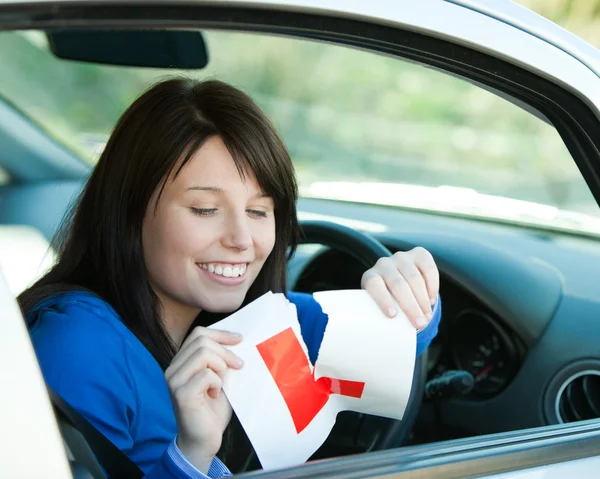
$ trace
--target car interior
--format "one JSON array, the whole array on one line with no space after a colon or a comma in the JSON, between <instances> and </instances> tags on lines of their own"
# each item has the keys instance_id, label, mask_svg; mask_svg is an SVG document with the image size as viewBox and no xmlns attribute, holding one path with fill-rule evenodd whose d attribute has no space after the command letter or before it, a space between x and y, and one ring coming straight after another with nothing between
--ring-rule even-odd
<instances>
[{"instance_id":1,"label":"car interior","mask_svg":"<svg viewBox=\"0 0 600 479\"><path fill-rule=\"evenodd\" d=\"M359 288L362 273L377 256L422 246L432 253L440 270L443 311L439 334L417 364L409 415L401 422L342 412L331 434L314 459L567 423L600 417L600 362L597 342L600 312L600 210L560 133L543 113L515 98L474 81L419 62L309 39L222 30L55 30L0 31L0 63L6 67L0 79L0 268L13 295L18 295L57 259L53 240L87 178L118 116L137 95L158 79L174 74L226 80L248 92L274 121L291 153L302 193L298 208L306 237L288 265L290 289L304 292ZM241 459L238 472L260 468L255 456ZM461 388L452 377L471 378L473 385ZM68 419L61 428L68 436Z\"/></svg>"}]
</instances>

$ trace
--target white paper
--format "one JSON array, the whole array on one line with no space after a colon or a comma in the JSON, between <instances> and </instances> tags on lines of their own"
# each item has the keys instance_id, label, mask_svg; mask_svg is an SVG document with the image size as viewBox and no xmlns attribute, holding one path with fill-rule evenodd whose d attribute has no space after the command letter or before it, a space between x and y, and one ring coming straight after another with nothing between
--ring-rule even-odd
<instances>
[{"instance_id":1,"label":"white paper","mask_svg":"<svg viewBox=\"0 0 600 479\"><path fill-rule=\"evenodd\" d=\"M384 315L378 306L366 291L345 290L315 293L314 297L320 304L323 310L329 317L324 337L315 366L315 378L328 377L351 380L365 381L363 396L359 399L333 394L330 399L338 403L339 410L349 410L401 420L410 395L416 355L416 330L403 313L392 319Z\"/></svg>"},{"instance_id":2,"label":"white paper","mask_svg":"<svg viewBox=\"0 0 600 479\"><path fill-rule=\"evenodd\" d=\"M329 318L314 370L315 380L324 377L365 383L360 399L331 393L328 401L307 426L298 433L289 409L257 346L275 335L291 328L303 349L308 364L307 347L302 339L295 306L281 294L268 293L211 327L243 334L243 341L230 349L245 361L242 370L227 372L224 383L224 391L247 434L264 469L282 468L303 463L321 446L331 431L338 412L348 410L398 419L402 419L410 393L416 353L416 330L402 313L392 319L385 316L367 292L362 290L321 292L314 295Z\"/></svg>"}]
</instances>

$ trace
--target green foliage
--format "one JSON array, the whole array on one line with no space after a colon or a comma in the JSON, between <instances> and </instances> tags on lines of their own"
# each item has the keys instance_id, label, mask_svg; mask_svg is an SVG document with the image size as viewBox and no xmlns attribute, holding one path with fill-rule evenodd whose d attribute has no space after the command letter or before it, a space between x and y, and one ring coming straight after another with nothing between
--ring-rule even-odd
<instances>
[{"instance_id":1,"label":"green foliage","mask_svg":"<svg viewBox=\"0 0 600 479\"><path fill-rule=\"evenodd\" d=\"M520 0L517 2L562 26L597 47L600 47L600 0Z\"/></svg>"}]
</instances>

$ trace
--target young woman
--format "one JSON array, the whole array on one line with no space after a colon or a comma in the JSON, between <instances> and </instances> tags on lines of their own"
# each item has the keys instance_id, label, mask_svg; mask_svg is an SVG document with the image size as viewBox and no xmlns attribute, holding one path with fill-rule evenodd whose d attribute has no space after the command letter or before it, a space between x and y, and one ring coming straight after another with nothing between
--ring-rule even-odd
<instances>
[{"instance_id":1,"label":"young woman","mask_svg":"<svg viewBox=\"0 0 600 479\"><path fill-rule=\"evenodd\" d=\"M289 154L269 121L249 96L222 82L175 79L157 84L133 103L118 122L64 230L57 265L19 297L46 382L142 469L149 479L229 476L229 471L217 457L232 411L221 389L224 372L244 365L227 347L244 340L233 332L209 330L205 327L269 291L286 292L287 251L296 247L299 235L296 212L297 186ZM430 254L421 248L382 259L362 277L362 285L391 318L396 315L394 298L418 329L418 354L427 346L436 333L440 316L438 271ZM316 358L327 320L310 294L287 293L297 307L302 333L312 359Z\"/></svg>"}]
</instances>

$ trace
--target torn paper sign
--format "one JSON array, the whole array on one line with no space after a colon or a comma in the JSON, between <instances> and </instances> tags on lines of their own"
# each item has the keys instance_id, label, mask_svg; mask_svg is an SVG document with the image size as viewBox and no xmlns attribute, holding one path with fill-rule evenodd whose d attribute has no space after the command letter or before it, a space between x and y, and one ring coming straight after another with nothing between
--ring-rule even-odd
<instances>
[{"instance_id":1,"label":"torn paper sign","mask_svg":"<svg viewBox=\"0 0 600 479\"><path fill-rule=\"evenodd\" d=\"M242 333L244 340L230 349L244 360L244 367L238 371L230 370L225 377L224 390L251 442L264 469L282 468L303 463L321 446L331 431L338 411L349 410L396 419L402 419L410 394L416 354L416 330L401 312L393 319L386 317L368 293L363 290L317 292L313 295L329 318L315 366L310 365L307 349L301 335L295 305L287 300L283 294L268 293L210 328Z\"/></svg>"}]
</instances>

